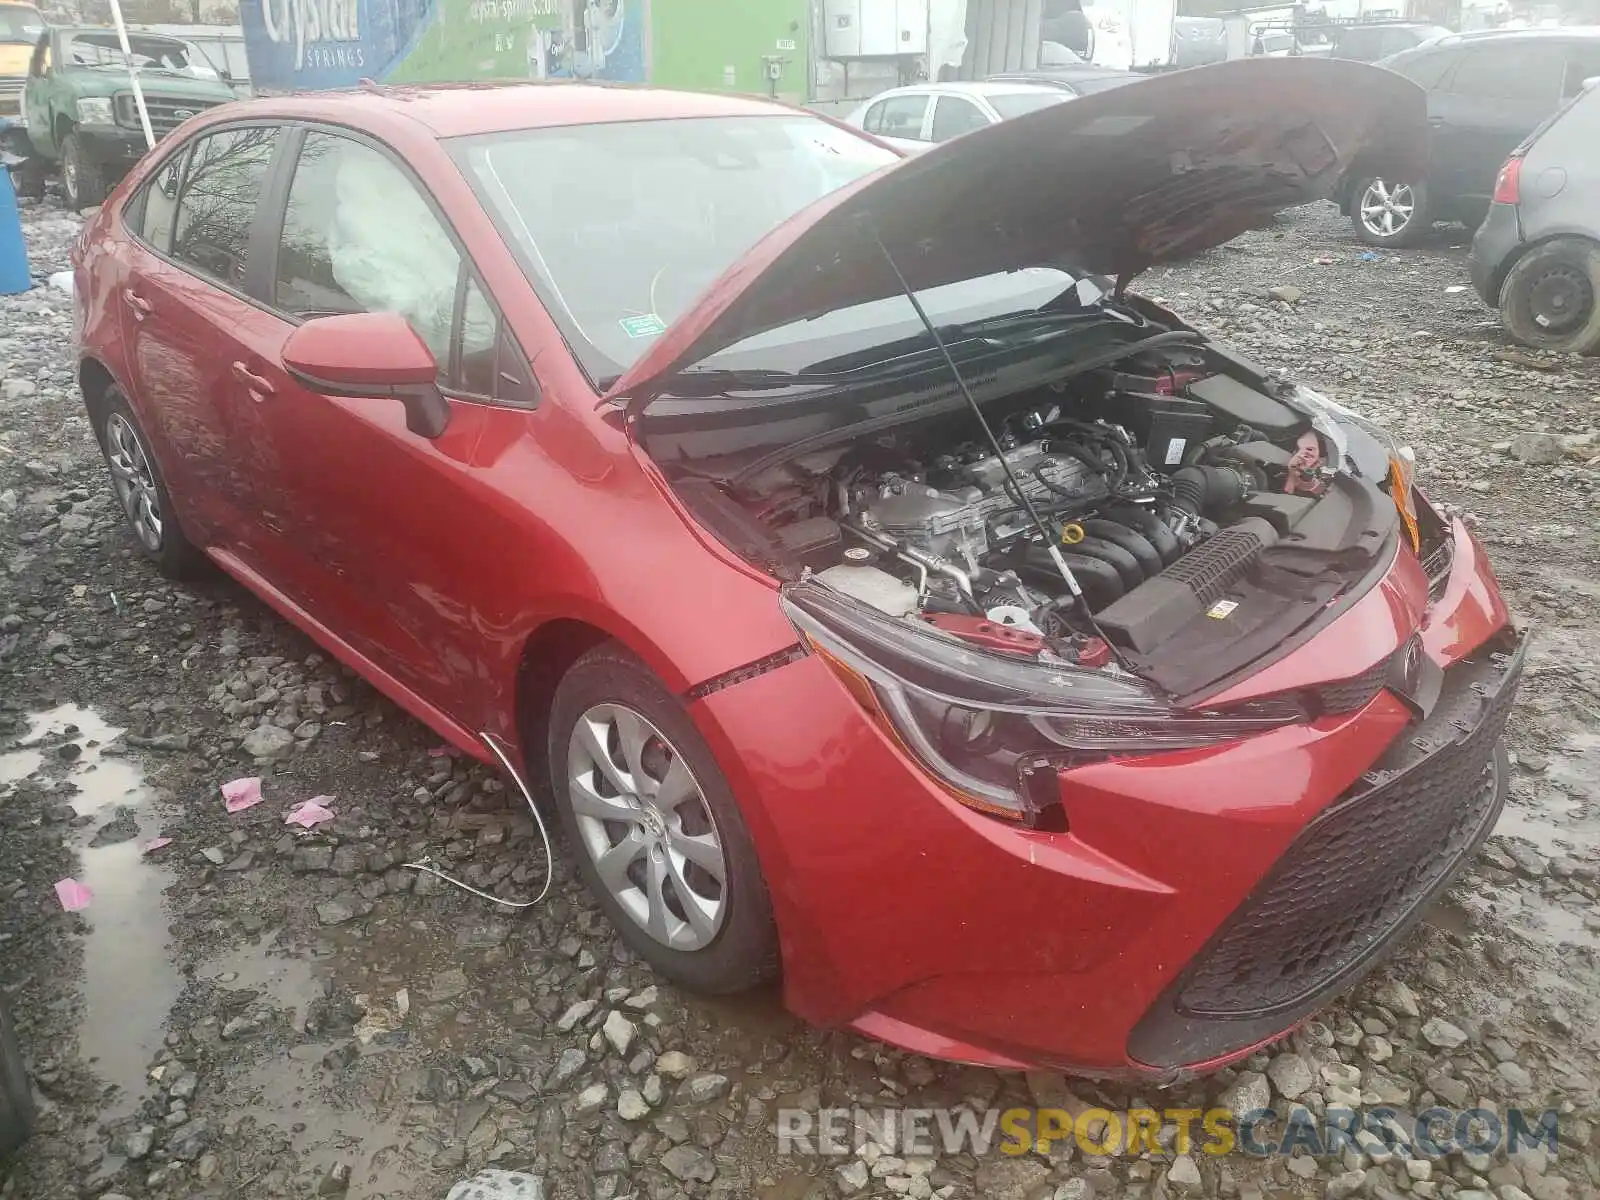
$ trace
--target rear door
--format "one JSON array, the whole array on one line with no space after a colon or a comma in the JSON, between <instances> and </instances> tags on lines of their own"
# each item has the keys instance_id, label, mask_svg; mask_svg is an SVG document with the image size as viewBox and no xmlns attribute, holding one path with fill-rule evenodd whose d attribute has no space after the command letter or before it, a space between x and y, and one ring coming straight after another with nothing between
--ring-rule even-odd
<instances>
[{"instance_id":1,"label":"rear door","mask_svg":"<svg viewBox=\"0 0 1600 1200\"><path fill-rule=\"evenodd\" d=\"M269 202L271 272L264 285L273 315L251 324L239 350L237 368L267 384L258 440L284 520L270 579L299 606L400 684L458 721L470 724L482 716L486 682L479 673L485 634L475 618L495 594L495 581L485 578L479 536L491 523L473 473L520 440L538 400L531 369L429 194L387 148L343 132L312 128L295 133L300 144ZM453 414L441 438L429 439L408 431L402 405L391 399L333 397L302 385L282 367L283 345L299 323L320 315L385 310L403 314L433 351Z\"/></svg>"},{"instance_id":2,"label":"rear door","mask_svg":"<svg viewBox=\"0 0 1600 1200\"><path fill-rule=\"evenodd\" d=\"M129 367L143 423L157 441L162 463L193 538L201 544L233 548L246 562L258 558L262 518L252 469L259 451L251 436L251 399L231 366L242 340L265 316L246 293L253 222L282 130L269 124L213 130L178 149L146 183L126 212L133 237L125 286L117 298L131 359Z\"/></svg>"},{"instance_id":3,"label":"rear door","mask_svg":"<svg viewBox=\"0 0 1600 1200\"><path fill-rule=\"evenodd\" d=\"M1521 39L1471 45L1463 50L1458 64L1430 98L1433 172L1436 200L1469 210L1488 203L1499 168L1506 158L1561 101L1564 61L1558 44L1545 40Z\"/></svg>"}]
</instances>

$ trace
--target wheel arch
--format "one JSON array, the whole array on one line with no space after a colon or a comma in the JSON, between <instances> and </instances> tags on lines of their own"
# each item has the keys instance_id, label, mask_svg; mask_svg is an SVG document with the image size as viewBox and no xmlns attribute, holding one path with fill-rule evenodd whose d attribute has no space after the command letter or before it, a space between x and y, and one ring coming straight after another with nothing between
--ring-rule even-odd
<instances>
[{"instance_id":1,"label":"wheel arch","mask_svg":"<svg viewBox=\"0 0 1600 1200\"><path fill-rule=\"evenodd\" d=\"M79 387L92 426L98 438L100 426L108 409L107 394L112 387L120 387L116 378L105 364L93 356L84 356L80 362L78 372Z\"/></svg>"},{"instance_id":2,"label":"wheel arch","mask_svg":"<svg viewBox=\"0 0 1600 1200\"><path fill-rule=\"evenodd\" d=\"M542 623L527 636L518 659L514 689L514 729L521 749L526 781L536 792L543 793L547 783L547 732L556 690L565 675L584 653L611 640L632 649L628 641L599 625L576 617L556 617Z\"/></svg>"},{"instance_id":3,"label":"wheel arch","mask_svg":"<svg viewBox=\"0 0 1600 1200\"><path fill-rule=\"evenodd\" d=\"M1521 242L1508 253L1491 276L1495 296L1497 300L1502 293L1505 283L1514 267L1530 253L1556 240L1575 240L1587 243L1596 251L1600 251L1600 238L1596 237L1593 231L1580 228L1556 227L1541 231L1535 238Z\"/></svg>"}]
</instances>

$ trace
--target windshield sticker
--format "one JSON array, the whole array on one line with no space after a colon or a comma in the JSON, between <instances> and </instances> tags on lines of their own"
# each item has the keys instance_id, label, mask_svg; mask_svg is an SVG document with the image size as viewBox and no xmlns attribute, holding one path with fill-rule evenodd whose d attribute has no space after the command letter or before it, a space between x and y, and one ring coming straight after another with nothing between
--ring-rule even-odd
<instances>
[{"instance_id":1,"label":"windshield sticker","mask_svg":"<svg viewBox=\"0 0 1600 1200\"><path fill-rule=\"evenodd\" d=\"M665 332L666 326L659 316L653 314L623 317L619 320L619 324L624 332L631 338L641 338L657 336Z\"/></svg>"}]
</instances>

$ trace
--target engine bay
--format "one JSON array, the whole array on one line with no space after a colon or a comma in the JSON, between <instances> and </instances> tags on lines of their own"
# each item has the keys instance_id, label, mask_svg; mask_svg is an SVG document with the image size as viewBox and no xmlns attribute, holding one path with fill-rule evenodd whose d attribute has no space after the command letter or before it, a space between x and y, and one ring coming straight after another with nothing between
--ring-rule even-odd
<instances>
[{"instance_id":1,"label":"engine bay","mask_svg":"<svg viewBox=\"0 0 1600 1200\"><path fill-rule=\"evenodd\" d=\"M975 644L1096 666L1129 666L1180 691L1294 628L1357 578L1393 525L1393 505L1384 516L1379 479L1356 482L1330 465L1333 452L1305 412L1256 381L1218 367L1201 346L1151 352L984 405L999 455L972 413L944 414L841 445L766 459L751 469L678 475L673 484L706 525L783 578L808 576L892 618L922 621ZM1161 663L1218 644L1239 643L1204 670Z\"/></svg>"}]
</instances>

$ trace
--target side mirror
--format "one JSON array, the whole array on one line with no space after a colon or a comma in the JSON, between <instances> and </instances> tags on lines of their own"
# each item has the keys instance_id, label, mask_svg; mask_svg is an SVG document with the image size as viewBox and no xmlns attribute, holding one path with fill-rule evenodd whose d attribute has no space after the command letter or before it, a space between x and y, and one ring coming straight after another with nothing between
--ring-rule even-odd
<instances>
[{"instance_id":1,"label":"side mirror","mask_svg":"<svg viewBox=\"0 0 1600 1200\"><path fill-rule=\"evenodd\" d=\"M304 386L329 395L398 399L405 407L407 429L429 439L441 437L450 419L450 407L437 385L438 366L431 351L405 319L395 313L362 313L318 318L305 322L286 339L282 354L285 369Z\"/></svg>"}]
</instances>

